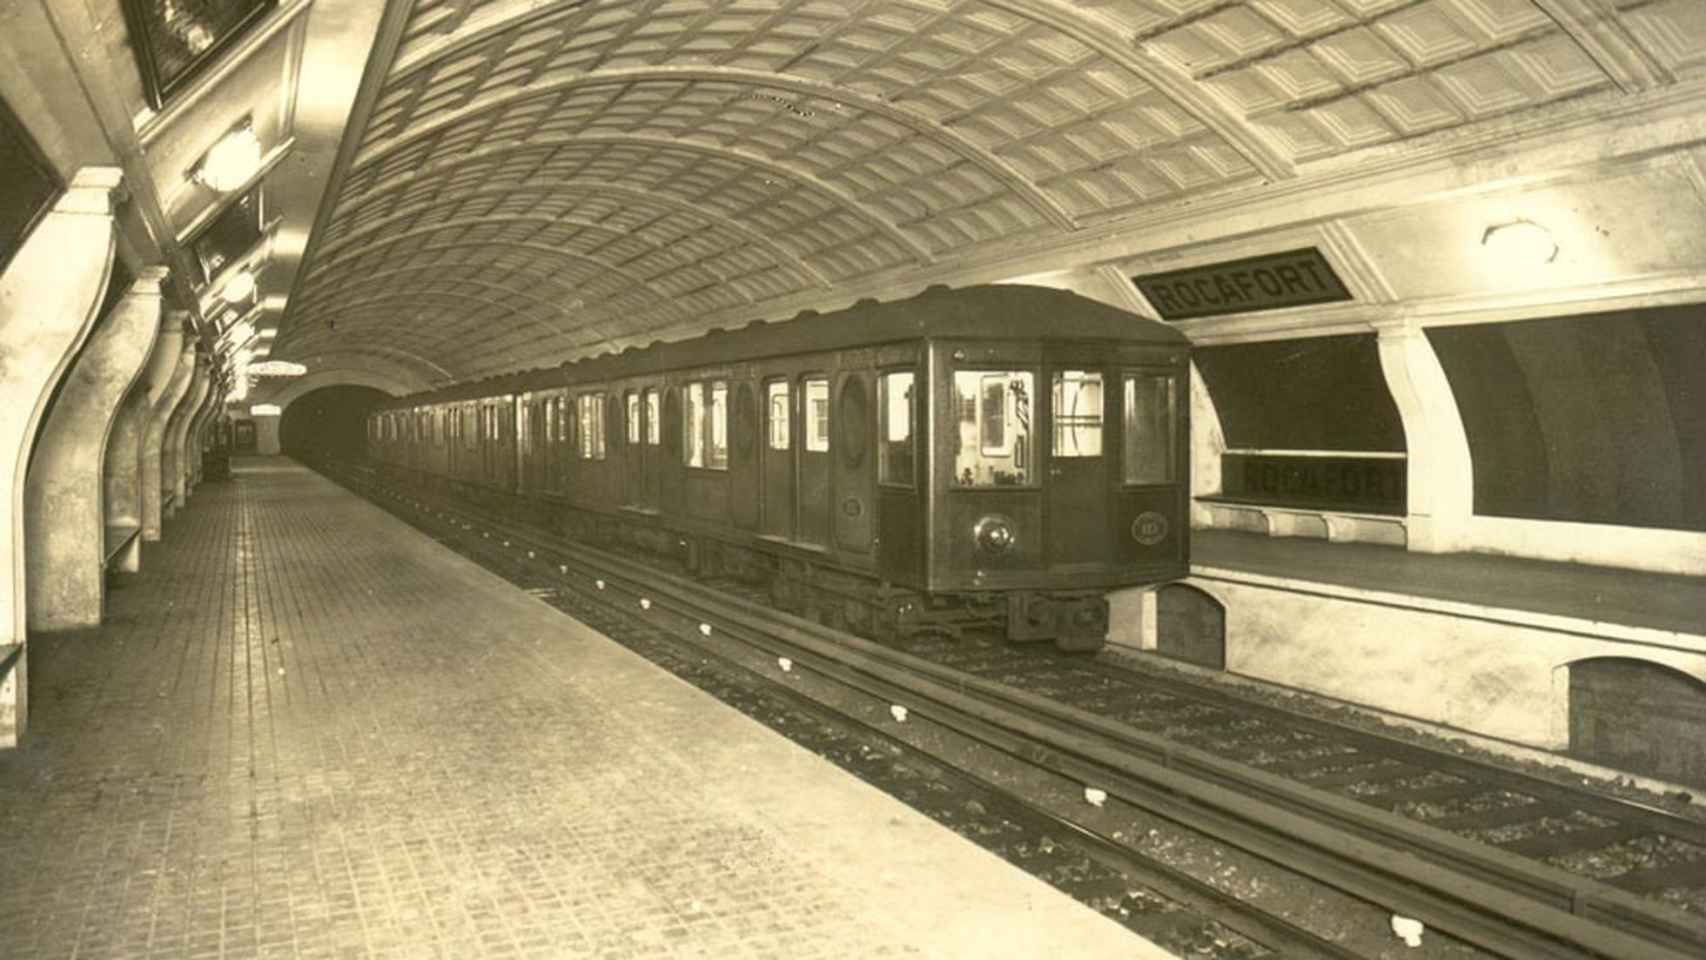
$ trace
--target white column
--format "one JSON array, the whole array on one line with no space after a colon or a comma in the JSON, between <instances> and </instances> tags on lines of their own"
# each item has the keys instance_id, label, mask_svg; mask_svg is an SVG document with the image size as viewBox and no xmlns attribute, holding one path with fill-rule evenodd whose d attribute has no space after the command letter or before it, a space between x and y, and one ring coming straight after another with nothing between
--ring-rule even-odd
<instances>
[{"instance_id":1,"label":"white column","mask_svg":"<svg viewBox=\"0 0 1706 960\"><path fill-rule=\"evenodd\" d=\"M144 272L98 323L78 353L37 436L26 479L25 520L28 626L31 631L62 630L96 626L101 622L105 591L105 552L104 463L109 435L121 402L140 374L157 334L160 318L162 268Z\"/></svg>"},{"instance_id":2,"label":"white column","mask_svg":"<svg viewBox=\"0 0 1706 960\"><path fill-rule=\"evenodd\" d=\"M159 290L165 268L147 268L133 290L132 296L141 295L145 289L141 284L145 280L153 280L155 321L151 344L142 369L123 399L112 426L103 463L105 525L140 530L142 521L142 445L152 407L150 392L161 390L176 362L181 334L167 346L168 335L162 323ZM119 569L135 573L140 567L140 538L136 538L120 558Z\"/></svg>"},{"instance_id":3,"label":"white column","mask_svg":"<svg viewBox=\"0 0 1706 960\"><path fill-rule=\"evenodd\" d=\"M191 387L168 422L166 441L167 446L163 456L163 489L169 485L173 498L166 510L167 517L186 506L189 489L187 436L190 425L210 391L211 379L208 364L199 360L195 365Z\"/></svg>"},{"instance_id":4,"label":"white column","mask_svg":"<svg viewBox=\"0 0 1706 960\"><path fill-rule=\"evenodd\" d=\"M186 344L179 316L171 313L168 318L168 328L178 330L176 360L169 377L153 406L143 444L143 540L150 542L161 540L164 515L163 504L172 487L165 471L165 457L167 426L172 413L190 386L195 366L196 351L193 342Z\"/></svg>"},{"instance_id":5,"label":"white column","mask_svg":"<svg viewBox=\"0 0 1706 960\"><path fill-rule=\"evenodd\" d=\"M9 493L8 505L0 513L0 537L7 541L0 555L0 662L15 660L13 668L0 677L0 747L16 746L27 720L27 623L24 503L27 468L37 430L55 390L93 326L110 272L115 244L113 194L122 179L116 168L93 167L81 169L49 213L30 231L0 279L0 395L7 399L0 407L0 468Z\"/></svg>"},{"instance_id":6,"label":"white column","mask_svg":"<svg viewBox=\"0 0 1706 960\"><path fill-rule=\"evenodd\" d=\"M1406 528L1408 550L1440 554L1466 549L1468 524L1473 510L1473 468L1460 415L1446 376L1424 332L1410 321L1377 324L1379 353L1384 373L1404 426L1407 445L1407 509Z\"/></svg>"}]
</instances>

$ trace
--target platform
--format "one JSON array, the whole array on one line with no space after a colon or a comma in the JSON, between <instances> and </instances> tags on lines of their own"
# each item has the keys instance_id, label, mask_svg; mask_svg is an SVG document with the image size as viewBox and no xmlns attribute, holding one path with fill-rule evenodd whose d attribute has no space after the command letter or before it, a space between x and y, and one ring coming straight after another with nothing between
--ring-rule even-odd
<instances>
[{"instance_id":1,"label":"platform","mask_svg":"<svg viewBox=\"0 0 1706 960\"><path fill-rule=\"evenodd\" d=\"M97 632L32 639L32 740L0 764L0 953L12 960L52 957L943 957L1164 957L1168 954L454 554L319 476L284 460L237 461L231 482L203 485L158 544L147 545L142 572L112 592L108 624Z\"/></svg>"}]
</instances>

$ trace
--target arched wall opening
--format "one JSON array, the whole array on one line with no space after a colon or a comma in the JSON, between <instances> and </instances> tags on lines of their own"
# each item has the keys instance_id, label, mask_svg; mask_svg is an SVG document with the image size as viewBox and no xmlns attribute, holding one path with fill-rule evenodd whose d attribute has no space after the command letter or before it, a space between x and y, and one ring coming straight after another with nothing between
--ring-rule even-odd
<instances>
[{"instance_id":1,"label":"arched wall opening","mask_svg":"<svg viewBox=\"0 0 1706 960\"><path fill-rule=\"evenodd\" d=\"M1692 785L1706 786L1706 683L1682 671L1645 660L1607 656L1568 663L1569 687L1569 753L1579 758L1610 767Z\"/></svg>"},{"instance_id":2,"label":"arched wall opening","mask_svg":"<svg viewBox=\"0 0 1706 960\"><path fill-rule=\"evenodd\" d=\"M1166 584L1157 590L1157 652L1164 656L1212 669L1223 670L1226 662L1225 625L1225 606L1205 591L1183 584Z\"/></svg>"},{"instance_id":3,"label":"arched wall opening","mask_svg":"<svg viewBox=\"0 0 1706 960\"><path fill-rule=\"evenodd\" d=\"M368 386L341 384L312 390L294 399L282 413L279 424L279 443L283 453L305 463L358 459L365 455L367 414L378 404L390 398L386 392Z\"/></svg>"}]
</instances>

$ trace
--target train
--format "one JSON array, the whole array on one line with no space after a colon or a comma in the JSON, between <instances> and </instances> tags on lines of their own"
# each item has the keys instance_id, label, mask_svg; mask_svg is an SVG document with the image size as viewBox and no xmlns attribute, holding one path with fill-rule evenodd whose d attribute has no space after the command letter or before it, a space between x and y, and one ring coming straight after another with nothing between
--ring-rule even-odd
<instances>
[{"instance_id":1,"label":"train","mask_svg":"<svg viewBox=\"0 0 1706 960\"><path fill-rule=\"evenodd\" d=\"M1183 578L1189 566L1189 344L1177 329L1066 291L1025 285L985 285L952 289L937 287L896 302L861 301L846 309L724 330L388 400L371 411L366 429L370 465L391 483L450 496L565 537L668 557L692 574L755 584L780 609L876 639L995 628L1014 642L1052 641L1063 650L1095 650L1106 641L1110 590Z\"/></svg>"}]
</instances>

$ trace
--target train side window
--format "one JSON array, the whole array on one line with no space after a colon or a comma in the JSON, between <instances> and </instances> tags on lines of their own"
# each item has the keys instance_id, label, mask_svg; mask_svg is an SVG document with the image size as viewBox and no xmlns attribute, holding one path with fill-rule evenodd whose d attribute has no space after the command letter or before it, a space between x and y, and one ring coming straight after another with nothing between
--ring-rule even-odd
<instances>
[{"instance_id":1,"label":"train side window","mask_svg":"<svg viewBox=\"0 0 1706 960\"><path fill-rule=\"evenodd\" d=\"M967 487L1027 485L1031 483L1032 455L1031 416L1035 375L1028 371L957 370L954 374L955 408L959 414L959 442L954 465L954 484Z\"/></svg>"},{"instance_id":2,"label":"train side window","mask_svg":"<svg viewBox=\"0 0 1706 960\"><path fill-rule=\"evenodd\" d=\"M720 470L728 468L727 408L727 385L725 381L691 382L687 387L687 401L688 415L684 425L686 460L687 466Z\"/></svg>"},{"instance_id":3,"label":"train side window","mask_svg":"<svg viewBox=\"0 0 1706 960\"><path fill-rule=\"evenodd\" d=\"M1176 440L1178 379L1169 374L1127 373L1123 381L1123 481L1129 485L1171 483L1177 481Z\"/></svg>"},{"instance_id":4,"label":"train side window","mask_svg":"<svg viewBox=\"0 0 1706 960\"><path fill-rule=\"evenodd\" d=\"M805 450L809 452L828 452L830 432L829 383L827 379L809 379L804 382L804 409Z\"/></svg>"},{"instance_id":5,"label":"train side window","mask_svg":"<svg viewBox=\"0 0 1706 960\"><path fill-rule=\"evenodd\" d=\"M1100 457L1103 452L1103 375L1099 372L1067 370L1054 373L1052 399L1052 456L1074 458Z\"/></svg>"},{"instance_id":6,"label":"train side window","mask_svg":"<svg viewBox=\"0 0 1706 960\"><path fill-rule=\"evenodd\" d=\"M633 446L641 443L641 406L639 392L630 389L625 395L626 441Z\"/></svg>"},{"instance_id":7,"label":"train side window","mask_svg":"<svg viewBox=\"0 0 1706 960\"><path fill-rule=\"evenodd\" d=\"M577 398L580 451L580 459L603 460L606 454L604 423L604 393L582 394Z\"/></svg>"},{"instance_id":8,"label":"train side window","mask_svg":"<svg viewBox=\"0 0 1706 960\"><path fill-rule=\"evenodd\" d=\"M729 441L728 436L728 384L724 381L714 381L709 388L707 467L725 471L728 467Z\"/></svg>"},{"instance_id":9,"label":"train side window","mask_svg":"<svg viewBox=\"0 0 1706 960\"><path fill-rule=\"evenodd\" d=\"M879 380L879 437L879 483L911 486L915 483L914 442L914 372L906 371L883 374Z\"/></svg>"},{"instance_id":10,"label":"train side window","mask_svg":"<svg viewBox=\"0 0 1706 960\"><path fill-rule=\"evenodd\" d=\"M787 381L772 381L766 384L767 432L769 449L786 450L790 448L791 408L790 388Z\"/></svg>"},{"instance_id":11,"label":"train side window","mask_svg":"<svg viewBox=\"0 0 1706 960\"><path fill-rule=\"evenodd\" d=\"M646 444L652 446L657 446L661 444L661 409L659 391L655 388L648 388L644 393L646 430Z\"/></svg>"}]
</instances>

